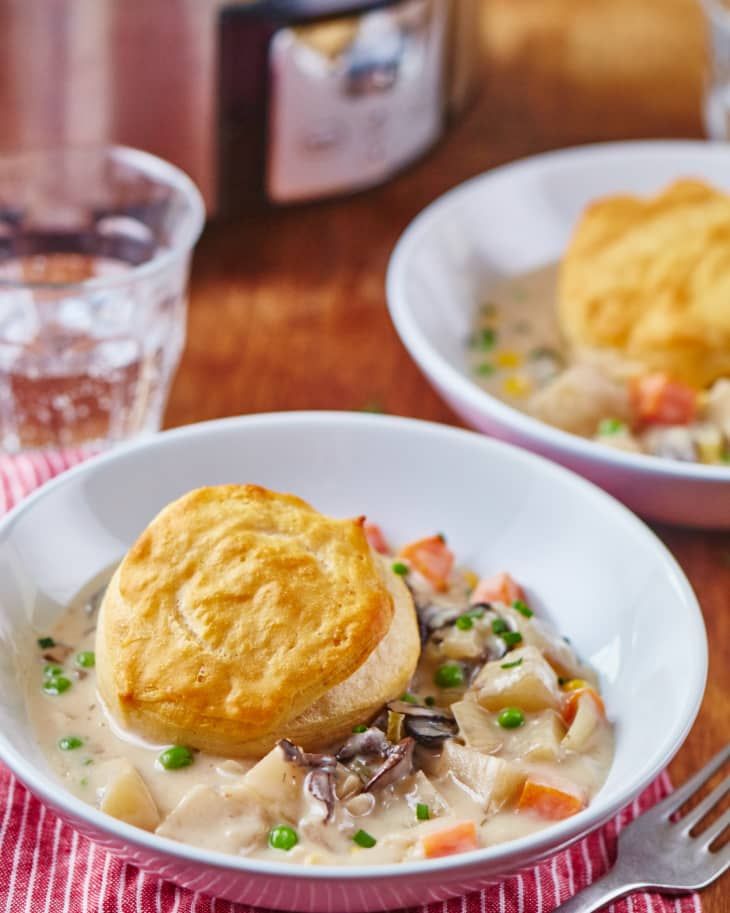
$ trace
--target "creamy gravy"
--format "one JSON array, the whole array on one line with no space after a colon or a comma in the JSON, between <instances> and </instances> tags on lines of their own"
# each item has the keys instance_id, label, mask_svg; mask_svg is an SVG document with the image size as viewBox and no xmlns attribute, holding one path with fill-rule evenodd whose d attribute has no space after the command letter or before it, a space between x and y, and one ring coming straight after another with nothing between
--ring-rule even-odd
<instances>
[{"instance_id":1,"label":"creamy gravy","mask_svg":"<svg viewBox=\"0 0 730 913\"><path fill-rule=\"evenodd\" d=\"M570 352L562 337L557 318L557 287L559 264L550 264L535 270L496 281L477 311L467 347L467 364L472 377L488 393L548 424L620 450L683 461L716 464L730 464L730 379L720 379L706 391L684 394L697 400L682 421L669 415L637 416L629 385L647 374L647 369L613 352L593 350Z\"/></svg>"},{"instance_id":2,"label":"creamy gravy","mask_svg":"<svg viewBox=\"0 0 730 913\"><path fill-rule=\"evenodd\" d=\"M571 729L553 709L524 713L524 724L512 730L497 725L498 712L471 703L467 708L478 715L476 740L489 755L471 749L470 759L485 759L510 776L491 782L494 771L455 770L443 760L450 751L467 751L458 737L435 747L416 746L413 770L380 790L364 794L358 777L340 763L336 774L337 796L332 820L323 824L324 807L306 791L305 770L289 761L278 747L257 764L194 752L194 763L182 769L165 770L157 759L165 746L147 744L113 724L98 698L93 668L79 668L77 654L94 650L94 609L83 601L66 611L52 632L54 648L39 647L29 675L28 703L40 746L65 787L80 799L98 807L112 786L125 758L143 779L159 815L158 832L173 839L234 854L315 864L372 864L424 857L423 836L459 822L474 822L478 845L488 846L545 828L552 822L537 812L515 808L525 778L568 785L588 803L605 780L613 753L612 728L602 719L576 751L566 747ZM502 618L510 630L525 635L516 651L535 645L563 675L593 674L577 660L568 644L538 619L524 616L508 605L491 606L464 631L453 624L453 607L468 605L469 586L463 572L454 572L450 591L439 595L412 569L408 578L417 603L452 615L449 623L435 630L427 641L408 700L459 709L482 665L484 653L507 649L493 631L494 619ZM472 683L441 688L434 684L436 672L444 663L463 662ZM269 847L267 840L271 827L285 823L296 830L299 843L287 852ZM71 685L61 694L44 694L43 683L49 681L48 665L58 665ZM373 847L362 847L353 837L361 830L376 841ZM62 739L80 740L81 744L63 751ZM428 808L428 820L419 820L419 808ZM517 654L513 649L500 658L505 662ZM512 676L521 666L513 660Z\"/></svg>"}]
</instances>

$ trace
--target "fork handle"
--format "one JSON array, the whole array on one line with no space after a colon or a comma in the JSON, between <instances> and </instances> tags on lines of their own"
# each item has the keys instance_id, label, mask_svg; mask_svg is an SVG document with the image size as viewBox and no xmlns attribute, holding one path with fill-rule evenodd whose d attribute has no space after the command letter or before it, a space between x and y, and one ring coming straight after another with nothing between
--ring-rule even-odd
<instances>
[{"instance_id":1,"label":"fork handle","mask_svg":"<svg viewBox=\"0 0 730 913\"><path fill-rule=\"evenodd\" d=\"M644 882L627 882L625 878L616 877L614 870L588 886L573 897L556 908L555 913L593 913L612 902L647 886Z\"/></svg>"}]
</instances>

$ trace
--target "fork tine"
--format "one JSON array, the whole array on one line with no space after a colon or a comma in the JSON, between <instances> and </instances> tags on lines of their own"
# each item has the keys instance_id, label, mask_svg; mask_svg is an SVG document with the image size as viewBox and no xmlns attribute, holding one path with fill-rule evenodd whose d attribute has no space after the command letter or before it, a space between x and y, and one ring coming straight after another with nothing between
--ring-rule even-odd
<instances>
[{"instance_id":1,"label":"fork tine","mask_svg":"<svg viewBox=\"0 0 730 913\"><path fill-rule=\"evenodd\" d=\"M730 759L730 743L716 755L696 774L667 797L658 803L650 810L649 814L655 813L667 816L673 813L688 799L719 769Z\"/></svg>"},{"instance_id":2,"label":"fork tine","mask_svg":"<svg viewBox=\"0 0 730 913\"><path fill-rule=\"evenodd\" d=\"M724 813L703 832L698 836L702 841L702 846L707 847L716 839L721 835L724 830L730 823L730 809L727 809Z\"/></svg>"},{"instance_id":3,"label":"fork tine","mask_svg":"<svg viewBox=\"0 0 730 913\"><path fill-rule=\"evenodd\" d=\"M692 829L714 806L718 804L730 788L730 778L727 778L716 786L696 807L692 809L682 818L677 823L682 826L683 830L688 831Z\"/></svg>"}]
</instances>

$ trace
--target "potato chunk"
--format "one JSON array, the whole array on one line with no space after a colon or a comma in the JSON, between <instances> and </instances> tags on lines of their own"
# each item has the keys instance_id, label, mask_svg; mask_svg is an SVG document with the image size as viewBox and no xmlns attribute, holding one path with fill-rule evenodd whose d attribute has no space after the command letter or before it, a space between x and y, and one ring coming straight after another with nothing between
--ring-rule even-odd
<instances>
[{"instance_id":1,"label":"potato chunk","mask_svg":"<svg viewBox=\"0 0 730 913\"><path fill-rule=\"evenodd\" d=\"M108 772L109 777L101 793L100 810L113 817L148 831L153 831L158 826L160 818L158 809L142 777L131 763L124 759L116 759L107 763L101 773L103 777Z\"/></svg>"},{"instance_id":2,"label":"potato chunk","mask_svg":"<svg viewBox=\"0 0 730 913\"><path fill-rule=\"evenodd\" d=\"M272 813L285 812L287 820L298 816L302 800L302 787L306 771L287 761L281 749L277 745L246 773L241 782L255 794Z\"/></svg>"},{"instance_id":3,"label":"potato chunk","mask_svg":"<svg viewBox=\"0 0 730 913\"><path fill-rule=\"evenodd\" d=\"M527 720L525 725L512 731L510 735L510 753L530 761L544 761L553 762L559 759L561 751L561 742L565 734L565 726L559 714L550 709L543 711Z\"/></svg>"},{"instance_id":4,"label":"potato chunk","mask_svg":"<svg viewBox=\"0 0 730 913\"><path fill-rule=\"evenodd\" d=\"M244 853L265 840L268 829L265 817L259 802L252 792L238 784L217 789L207 785L198 784L187 792L161 825L157 829L158 834L209 849L234 854Z\"/></svg>"},{"instance_id":5,"label":"potato chunk","mask_svg":"<svg viewBox=\"0 0 730 913\"><path fill-rule=\"evenodd\" d=\"M485 809L489 808L496 809L512 799L520 791L526 776L519 768L507 761L458 744L450 739L444 745L440 761L440 775L451 774L467 791L471 797Z\"/></svg>"},{"instance_id":6,"label":"potato chunk","mask_svg":"<svg viewBox=\"0 0 730 913\"><path fill-rule=\"evenodd\" d=\"M561 699L556 674L536 647L527 646L509 653L509 664L521 661L518 665L512 665L507 669L503 668L505 660L498 660L486 664L477 677L473 686L478 702L488 710L497 711L508 706L514 706L528 712L559 708Z\"/></svg>"}]
</instances>

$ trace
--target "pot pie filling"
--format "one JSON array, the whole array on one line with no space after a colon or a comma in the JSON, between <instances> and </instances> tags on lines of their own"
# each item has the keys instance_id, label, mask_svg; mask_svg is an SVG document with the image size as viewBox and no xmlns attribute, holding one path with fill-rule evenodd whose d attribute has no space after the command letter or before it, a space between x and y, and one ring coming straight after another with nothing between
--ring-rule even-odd
<instances>
[{"instance_id":1,"label":"pot pie filling","mask_svg":"<svg viewBox=\"0 0 730 913\"><path fill-rule=\"evenodd\" d=\"M283 736L263 757L251 760L214 754L183 744L155 744L121 727L100 699L96 681L95 628L103 591L70 607L52 631L39 636L28 688L30 711L41 746L52 768L72 794L115 817L174 840L232 854L310 864L371 864L433 858L489 846L537 831L583 810L605 781L613 754L613 735L593 671L579 660L571 646L536 612L521 586L506 573L482 579L458 565L443 536L428 536L391 553L378 526L365 524L366 538L412 595L423 646L408 689L354 725L346 736L309 751Z\"/></svg>"},{"instance_id":2,"label":"pot pie filling","mask_svg":"<svg viewBox=\"0 0 730 913\"><path fill-rule=\"evenodd\" d=\"M472 377L486 391L514 407L546 423L619 450L688 462L717 465L730 463L730 311L726 305L730 280L730 197L700 181L680 180L653 197L614 196L594 201L583 212L560 262L495 282L478 309L467 345L467 362Z\"/></svg>"}]
</instances>

